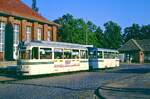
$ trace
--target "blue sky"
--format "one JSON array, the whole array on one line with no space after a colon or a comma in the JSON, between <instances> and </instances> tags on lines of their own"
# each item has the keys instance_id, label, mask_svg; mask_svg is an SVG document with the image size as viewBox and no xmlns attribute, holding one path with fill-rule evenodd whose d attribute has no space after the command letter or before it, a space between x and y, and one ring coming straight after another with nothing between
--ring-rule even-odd
<instances>
[{"instance_id":1,"label":"blue sky","mask_svg":"<svg viewBox=\"0 0 150 99\"><path fill-rule=\"evenodd\" d=\"M40 14L41 14L45 17L50 20L53 20L57 18L62 16L64 14L69 13L73 15L74 17L78 18L82 18L85 20L89 20L93 22L95 24L102 27L104 23L111 20L119 24L122 28L129 26L133 23L137 23L141 25L143 25L150 24L150 0L37 0L37 5L39 9ZM31 6L32 2L32 0L21 0L25 3L30 6Z\"/></svg>"}]
</instances>

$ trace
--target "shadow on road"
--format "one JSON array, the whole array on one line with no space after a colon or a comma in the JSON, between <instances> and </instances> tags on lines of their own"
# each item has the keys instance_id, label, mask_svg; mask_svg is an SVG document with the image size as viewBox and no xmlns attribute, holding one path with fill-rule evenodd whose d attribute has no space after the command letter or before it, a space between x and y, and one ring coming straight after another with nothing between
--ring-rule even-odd
<instances>
[{"instance_id":1,"label":"shadow on road","mask_svg":"<svg viewBox=\"0 0 150 99\"><path fill-rule=\"evenodd\" d=\"M84 92L82 91L90 91L88 90L94 91L93 95L94 93L98 98L99 99L105 99L99 92L98 88L97 87L85 88L74 88L63 86L51 86L39 84L34 84L22 83L18 83L14 81L7 81L9 82L5 81L7 82L2 82L0 83L7 84L13 84L22 85L29 86L42 87L51 88L55 88L65 90L76 91L74 92L79 91L80 93L80 91ZM97 99L96 97L95 99Z\"/></svg>"},{"instance_id":2,"label":"shadow on road","mask_svg":"<svg viewBox=\"0 0 150 99\"><path fill-rule=\"evenodd\" d=\"M150 73L150 68L136 68L132 69L122 69L114 71L109 71L105 73L134 73L139 74Z\"/></svg>"},{"instance_id":3,"label":"shadow on road","mask_svg":"<svg viewBox=\"0 0 150 99\"><path fill-rule=\"evenodd\" d=\"M110 87L106 86L102 86L98 88L101 90L114 91L117 93L120 92L124 92L133 93L131 94L136 93L137 93L141 94L150 95L150 88L122 88Z\"/></svg>"},{"instance_id":4,"label":"shadow on road","mask_svg":"<svg viewBox=\"0 0 150 99\"><path fill-rule=\"evenodd\" d=\"M39 84L35 84L23 83L19 83L12 81L5 81L7 82L3 82L1 83L8 84L13 84L22 85L29 86L33 86L37 87L35 86L39 87L43 87L52 88L56 88L68 90L73 91L83 91L90 90L94 90L97 88L71 88L63 86L52 86Z\"/></svg>"}]
</instances>

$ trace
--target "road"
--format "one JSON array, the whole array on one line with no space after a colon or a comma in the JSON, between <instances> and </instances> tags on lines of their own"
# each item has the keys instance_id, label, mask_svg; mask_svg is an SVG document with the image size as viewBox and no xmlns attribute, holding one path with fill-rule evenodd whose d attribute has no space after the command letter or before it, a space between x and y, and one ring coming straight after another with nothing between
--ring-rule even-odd
<instances>
[{"instance_id":1,"label":"road","mask_svg":"<svg viewBox=\"0 0 150 99\"><path fill-rule=\"evenodd\" d=\"M0 82L0 99L100 99L98 98L107 99L150 99L150 65L138 65L135 64L131 65L122 65L118 68L104 70L100 70L88 72L82 72L67 74L63 74L55 76L49 76L40 78L36 78L19 80L15 80L3 82Z\"/></svg>"}]
</instances>

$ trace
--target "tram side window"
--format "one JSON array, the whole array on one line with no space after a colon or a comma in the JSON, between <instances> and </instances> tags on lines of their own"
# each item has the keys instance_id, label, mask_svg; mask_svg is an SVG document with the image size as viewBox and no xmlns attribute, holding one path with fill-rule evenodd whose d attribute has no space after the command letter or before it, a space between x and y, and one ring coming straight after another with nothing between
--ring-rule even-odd
<instances>
[{"instance_id":1,"label":"tram side window","mask_svg":"<svg viewBox=\"0 0 150 99\"><path fill-rule=\"evenodd\" d=\"M81 50L80 53L80 58L82 59L86 59L87 55L87 52L85 50Z\"/></svg>"},{"instance_id":2,"label":"tram side window","mask_svg":"<svg viewBox=\"0 0 150 99\"><path fill-rule=\"evenodd\" d=\"M115 59L116 57L116 53L114 52L112 52L112 58Z\"/></svg>"},{"instance_id":3,"label":"tram side window","mask_svg":"<svg viewBox=\"0 0 150 99\"><path fill-rule=\"evenodd\" d=\"M40 59L52 59L52 49L50 48L40 48Z\"/></svg>"},{"instance_id":4,"label":"tram side window","mask_svg":"<svg viewBox=\"0 0 150 99\"><path fill-rule=\"evenodd\" d=\"M79 50L72 50L72 58L75 59L79 59Z\"/></svg>"},{"instance_id":5,"label":"tram side window","mask_svg":"<svg viewBox=\"0 0 150 99\"><path fill-rule=\"evenodd\" d=\"M29 51L25 50L27 51L20 51L20 59L30 59L30 51L28 50Z\"/></svg>"},{"instance_id":6,"label":"tram side window","mask_svg":"<svg viewBox=\"0 0 150 99\"><path fill-rule=\"evenodd\" d=\"M38 55L39 57L38 52L38 47L33 47L32 50L32 59L38 59Z\"/></svg>"},{"instance_id":7,"label":"tram side window","mask_svg":"<svg viewBox=\"0 0 150 99\"><path fill-rule=\"evenodd\" d=\"M111 59L113 58L112 53L113 52L108 52L108 58Z\"/></svg>"},{"instance_id":8,"label":"tram side window","mask_svg":"<svg viewBox=\"0 0 150 99\"><path fill-rule=\"evenodd\" d=\"M97 54L98 59L99 58L103 58L102 51L98 51Z\"/></svg>"},{"instance_id":9,"label":"tram side window","mask_svg":"<svg viewBox=\"0 0 150 99\"><path fill-rule=\"evenodd\" d=\"M119 58L119 53L116 52L115 57L116 58L120 59Z\"/></svg>"},{"instance_id":10,"label":"tram side window","mask_svg":"<svg viewBox=\"0 0 150 99\"><path fill-rule=\"evenodd\" d=\"M64 59L71 59L71 50L67 49L68 50L64 50Z\"/></svg>"},{"instance_id":11,"label":"tram side window","mask_svg":"<svg viewBox=\"0 0 150 99\"><path fill-rule=\"evenodd\" d=\"M109 56L108 52L104 52L104 58L107 59L109 58Z\"/></svg>"},{"instance_id":12,"label":"tram side window","mask_svg":"<svg viewBox=\"0 0 150 99\"><path fill-rule=\"evenodd\" d=\"M63 49L54 49L54 58L57 59L63 59L64 58L63 55Z\"/></svg>"}]
</instances>

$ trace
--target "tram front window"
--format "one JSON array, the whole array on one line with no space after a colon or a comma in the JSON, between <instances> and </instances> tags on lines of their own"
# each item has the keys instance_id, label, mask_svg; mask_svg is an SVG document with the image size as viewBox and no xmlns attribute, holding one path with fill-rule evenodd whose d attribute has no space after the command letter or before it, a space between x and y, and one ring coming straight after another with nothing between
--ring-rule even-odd
<instances>
[{"instance_id":1,"label":"tram front window","mask_svg":"<svg viewBox=\"0 0 150 99\"><path fill-rule=\"evenodd\" d=\"M99 58L103 58L102 51L98 51L97 54L98 59Z\"/></svg>"},{"instance_id":2,"label":"tram front window","mask_svg":"<svg viewBox=\"0 0 150 99\"><path fill-rule=\"evenodd\" d=\"M89 51L89 57L92 58L90 59L97 58L97 54L96 51Z\"/></svg>"},{"instance_id":3,"label":"tram front window","mask_svg":"<svg viewBox=\"0 0 150 99\"><path fill-rule=\"evenodd\" d=\"M28 50L24 50L26 51L20 51L20 59L30 59L31 58L30 55L30 51Z\"/></svg>"}]
</instances>

